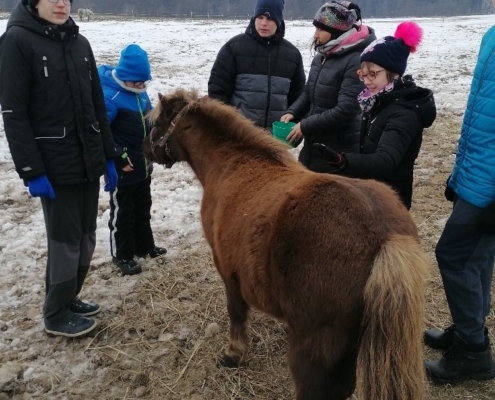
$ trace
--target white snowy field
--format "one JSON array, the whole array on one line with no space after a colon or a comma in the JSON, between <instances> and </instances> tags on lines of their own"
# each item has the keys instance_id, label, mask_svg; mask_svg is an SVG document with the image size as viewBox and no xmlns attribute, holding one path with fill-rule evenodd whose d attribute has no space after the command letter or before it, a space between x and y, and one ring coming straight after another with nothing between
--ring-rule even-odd
<instances>
[{"instance_id":1,"label":"white snowy field","mask_svg":"<svg viewBox=\"0 0 495 400\"><path fill-rule=\"evenodd\" d=\"M89 373L90 363L84 362L74 365L67 355L72 351L85 350L67 348L53 353L49 350L52 342L46 340L43 330L41 308L44 295L44 273L46 258L46 242L42 212L38 199L32 199L14 169L3 129L0 121L0 256L0 400L13 393L11 387L18 378L27 382L43 374L48 369L67 387ZM149 86L151 101L156 101L158 92L165 93L178 87L195 88L206 94L209 73L218 50L231 37L246 30L247 21L179 20L120 20L116 18L79 23L80 32L90 40L98 64L115 64L123 47L133 42L142 46L149 54L153 78ZM459 122L462 117L481 37L495 21L495 15L449 18L415 19L424 29L424 40L417 52L410 57L407 72L412 74L419 85L431 88L434 93L439 114L446 121ZM155 170L152 191L153 200L152 224L157 244L169 248L163 268L173 268L175 261L204 250L205 245L199 220L199 206L203 192L187 165L176 165L171 169L165 170L157 166ZM131 292L140 279L153 273L141 259L145 270L143 274L131 277L120 277L110 264L107 221L109 216L108 205L108 194L101 190L96 249L93 261L93 268L104 268L109 274L92 274L84 291L85 297L99 302L103 308L117 312L122 305L122 297ZM301 50L307 73L311 60L310 43L313 32L311 21L286 21L286 37ZM400 19L377 19L364 22L375 29L378 37L393 34ZM25 390L23 398L65 398L52 386L49 392ZM442 163L449 168L453 160L452 146L448 147ZM433 176L437 173L434 162L420 171L425 176ZM8 21L4 18L0 23L0 33L5 30ZM428 222L429 215L422 215L419 220Z\"/></svg>"}]
</instances>

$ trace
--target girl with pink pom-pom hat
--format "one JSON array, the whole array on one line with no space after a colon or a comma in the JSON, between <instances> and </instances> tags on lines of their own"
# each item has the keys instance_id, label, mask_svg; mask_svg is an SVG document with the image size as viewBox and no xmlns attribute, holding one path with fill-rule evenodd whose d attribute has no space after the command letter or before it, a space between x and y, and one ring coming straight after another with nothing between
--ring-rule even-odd
<instances>
[{"instance_id":1,"label":"girl with pink pom-pom hat","mask_svg":"<svg viewBox=\"0 0 495 400\"><path fill-rule=\"evenodd\" d=\"M404 205L410 210L412 199L413 177L414 164L420 150L424 128L431 126L436 117L436 108L432 91L417 86L410 75L404 76L409 55L416 51L422 37L422 30L415 22L405 21L398 26L394 36L388 36L375 40L361 53L361 68L358 72L359 77L366 87L357 97L363 111L361 128L360 149L359 153L346 153L338 154L327 146L317 145L328 161L328 172L341 171L351 177L375 179L383 182L395 189Z\"/></svg>"}]
</instances>

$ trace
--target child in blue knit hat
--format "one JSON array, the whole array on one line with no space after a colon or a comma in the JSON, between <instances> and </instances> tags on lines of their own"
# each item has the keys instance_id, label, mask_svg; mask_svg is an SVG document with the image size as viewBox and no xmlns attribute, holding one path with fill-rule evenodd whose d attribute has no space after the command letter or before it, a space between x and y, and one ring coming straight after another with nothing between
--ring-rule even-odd
<instances>
[{"instance_id":1,"label":"child in blue knit hat","mask_svg":"<svg viewBox=\"0 0 495 400\"><path fill-rule=\"evenodd\" d=\"M257 126L270 129L273 122L278 120L288 107L294 102L304 89L305 79L302 57L298 49L291 43L284 38L285 32L285 25L283 17L284 0L258 0L255 6L254 13L245 32L232 38L221 48L213 65L208 83L208 95L235 107L246 117L254 122Z\"/></svg>"},{"instance_id":2,"label":"child in blue knit hat","mask_svg":"<svg viewBox=\"0 0 495 400\"><path fill-rule=\"evenodd\" d=\"M100 66L98 70L103 89L108 118L114 139L120 156L116 160L117 171L119 176L116 189L110 192L110 218L108 224L110 231L110 247L113 261L120 269L123 275L131 275L140 273L142 269L135 257L157 257L168 252L165 248L156 246L150 224L151 194L151 179L152 165L146 160L141 151L142 141L150 132L151 128L147 123L145 116L153 107L146 91L148 82L152 77L147 53L138 44L130 44L121 51L121 56L116 67Z\"/></svg>"}]
</instances>

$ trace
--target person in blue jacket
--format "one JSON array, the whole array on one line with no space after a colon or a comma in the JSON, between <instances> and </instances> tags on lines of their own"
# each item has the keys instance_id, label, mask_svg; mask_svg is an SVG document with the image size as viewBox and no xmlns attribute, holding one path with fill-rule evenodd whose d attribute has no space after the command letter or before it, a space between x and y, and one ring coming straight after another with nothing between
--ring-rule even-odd
<instances>
[{"instance_id":1,"label":"person in blue jacket","mask_svg":"<svg viewBox=\"0 0 495 400\"><path fill-rule=\"evenodd\" d=\"M116 189L110 192L110 218L108 224L110 231L110 247L113 261L120 269L123 275L139 274L142 270L135 257L157 257L168 252L165 248L155 246L152 230L150 225L151 193L151 178L152 166L142 154L142 139L149 134L151 129L146 120L146 115L153 107L146 91L148 82L151 78L150 65L146 51L136 44L130 44L121 51L121 56L116 67L100 66L98 70L103 89L108 119L119 156L116 160L118 179Z\"/></svg>"},{"instance_id":2,"label":"person in blue jacket","mask_svg":"<svg viewBox=\"0 0 495 400\"><path fill-rule=\"evenodd\" d=\"M485 380L495 378L495 364L492 358L489 338L485 320L490 311L491 289L495 256L495 25L483 36L462 126L454 168L447 184L446 197L453 202L453 209L436 247L436 257L441 274L453 324L444 330L430 329L425 332L425 343L432 348L444 350L442 359L426 361L426 370L432 381L440 383L454 383L466 380Z\"/></svg>"}]
</instances>

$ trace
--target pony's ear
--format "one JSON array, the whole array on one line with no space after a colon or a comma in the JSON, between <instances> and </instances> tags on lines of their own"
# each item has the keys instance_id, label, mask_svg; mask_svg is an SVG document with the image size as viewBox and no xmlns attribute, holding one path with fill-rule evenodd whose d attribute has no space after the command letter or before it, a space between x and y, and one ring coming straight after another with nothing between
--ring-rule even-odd
<instances>
[{"instance_id":1,"label":"pony's ear","mask_svg":"<svg viewBox=\"0 0 495 400\"><path fill-rule=\"evenodd\" d=\"M160 101L161 101L164 96L160 93L158 93L159 102Z\"/></svg>"}]
</instances>

